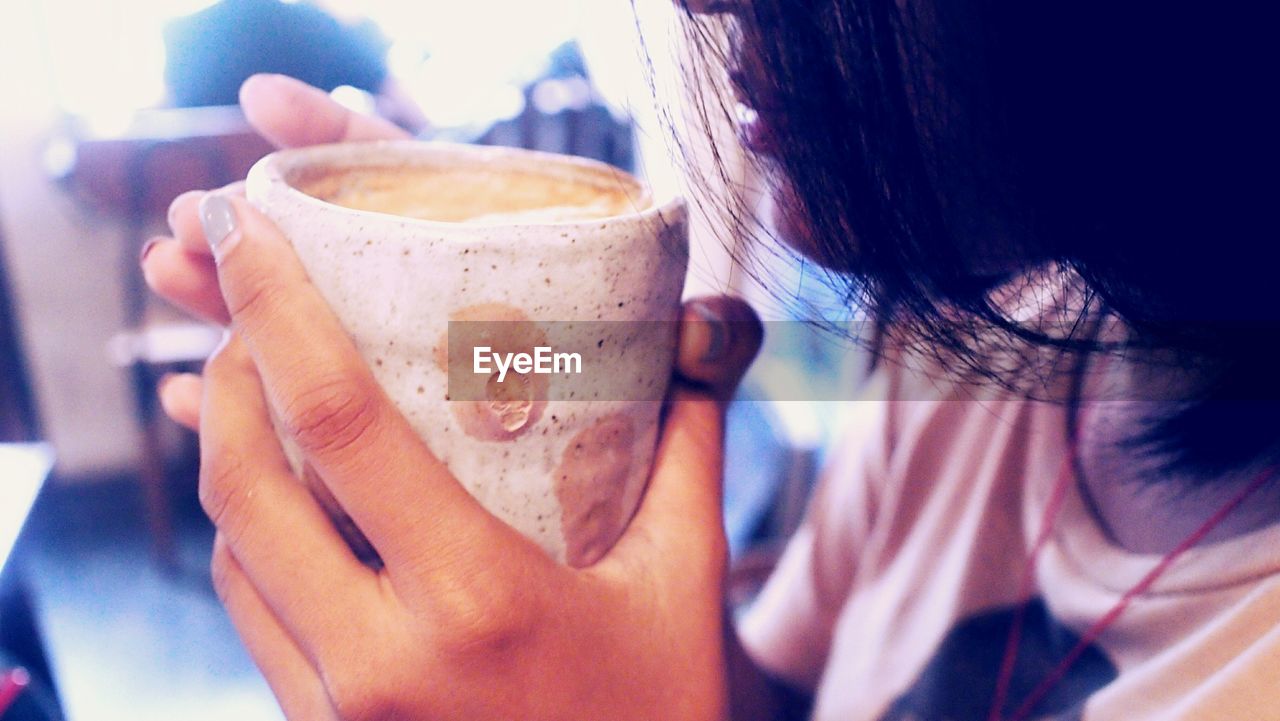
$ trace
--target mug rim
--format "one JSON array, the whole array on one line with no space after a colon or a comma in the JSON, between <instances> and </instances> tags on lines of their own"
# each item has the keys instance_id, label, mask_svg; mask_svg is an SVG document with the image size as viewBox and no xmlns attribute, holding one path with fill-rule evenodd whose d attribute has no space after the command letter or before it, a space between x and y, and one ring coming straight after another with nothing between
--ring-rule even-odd
<instances>
[{"instance_id":1,"label":"mug rim","mask_svg":"<svg viewBox=\"0 0 1280 721\"><path fill-rule=\"evenodd\" d=\"M292 201L354 216L394 220L409 226L451 230L533 227L574 229L632 222L646 222L657 217L668 223L679 222L686 208L684 199L676 193L665 199L656 198L651 187L620 168L590 158L512 147L403 139L333 143L279 150L264 156L251 167L246 179L246 190L250 198L263 197L271 190L281 191ZM633 186L650 201L646 208L631 212L591 218L555 221L540 220L488 223L474 223L434 220L377 211L352 208L310 195L295 187L287 176L304 168L325 165L338 168L377 165L380 160L412 165L415 158L443 154L448 157L484 162L517 158L521 167L544 173L549 164L571 171L599 176L609 175Z\"/></svg>"}]
</instances>

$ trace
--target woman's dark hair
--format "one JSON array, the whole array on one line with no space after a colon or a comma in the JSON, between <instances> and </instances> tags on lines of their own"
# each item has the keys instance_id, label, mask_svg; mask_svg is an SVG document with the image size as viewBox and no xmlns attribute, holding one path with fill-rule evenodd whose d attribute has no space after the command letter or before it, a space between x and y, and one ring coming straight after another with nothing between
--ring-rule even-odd
<instances>
[{"instance_id":1,"label":"woman's dark hair","mask_svg":"<svg viewBox=\"0 0 1280 721\"><path fill-rule=\"evenodd\" d=\"M1088 355L1108 351L1107 344L1080 332L1088 315L1120 318L1130 333L1125 347L1143 346L1198 372L1195 391L1179 399L1181 411L1154 424L1138 443L1180 468L1207 477L1280 457L1280 361L1280 272L1276 135L1280 130L1276 27L1265 3L1043 2L1020 0L749 0L729 4L743 45L768 71L768 85L739 88L771 120L784 196L803 220L806 252L836 272L851 301L863 303L889 326L909 327L920 341L982 369L986 360L971 340L999 331L1015 341ZM1054 331L1018 325L992 291L1034 269L1066 278L1077 291ZM710 17L691 15L685 26L714 73L726 51Z\"/></svg>"}]
</instances>

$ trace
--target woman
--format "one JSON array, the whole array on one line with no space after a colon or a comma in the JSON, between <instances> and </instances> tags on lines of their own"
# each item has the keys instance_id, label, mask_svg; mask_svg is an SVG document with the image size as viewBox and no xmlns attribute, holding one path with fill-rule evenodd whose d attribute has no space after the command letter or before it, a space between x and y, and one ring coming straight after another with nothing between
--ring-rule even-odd
<instances>
[{"instance_id":1,"label":"woman","mask_svg":"<svg viewBox=\"0 0 1280 721\"><path fill-rule=\"evenodd\" d=\"M1132 3L894 2L890 0L687 0L695 39L712 19L736 25L733 80L757 118L741 125L745 143L773 173L784 240L855 287L885 329L886 362L879 381L887 397L829 470L807 520L738 636L721 620L724 555L718 504L723 405L760 341L748 309L730 299L701 299L686 309L676 385L649 492L628 533L602 562L581 572L558 567L476 507L391 409L274 227L233 194L185 194L173 204L174 237L151 245L143 267L157 292L235 330L200 378L174 378L160 392L170 414L202 432L202 498L220 532L212 565L220 595L290 718L641 719L788 718L812 700L814 719L1279 718L1280 593L1275 378L1269 370L1277 317L1268 244L1278 238L1270 209L1275 55L1261 16ZM392 128L334 107L322 94L278 77L246 83L241 100L253 124L280 146L392 136ZM320 474L388 563L380 574L359 565L285 466L266 419L268 401L295 432Z\"/></svg>"}]
</instances>

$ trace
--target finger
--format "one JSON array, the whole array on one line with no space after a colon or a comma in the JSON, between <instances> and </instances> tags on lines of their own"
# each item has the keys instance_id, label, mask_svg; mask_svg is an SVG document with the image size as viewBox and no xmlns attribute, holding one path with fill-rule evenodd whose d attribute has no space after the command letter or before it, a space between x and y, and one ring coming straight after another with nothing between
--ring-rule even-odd
<instances>
[{"instance_id":1,"label":"finger","mask_svg":"<svg viewBox=\"0 0 1280 721\"><path fill-rule=\"evenodd\" d=\"M198 211L199 202L208 191L200 190L192 190L180 194L170 203L167 218L171 231L182 247L190 252L205 256L212 256L199 224Z\"/></svg>"},{"instance_id":2,"label":"finger","mask_svg":"<svg viewBox=\"0 0 1280 721\"><path fill-rule=\"evenodd\" d=\"M241 199L208 196L201 210L208 236L214 240L221 288L232 316L232 324L252 354L271 403L287 433L296 441L314 469L395 575L397 567L421 569L424 555L441 564L456 562L461 555L503 552L495 533L518 539L516 533L487 514L430 452L381 389L350 338L312 284L288 242L269 220ZM476 533L489 534L478 541Z\"/></svg>"},{"instance_id":3,"label":"finger","mask_svg":"<svg viewBox=\"0 0 1280 721\"><path fill-rule=\"evenodd\" d=\"M287 76L261 74L250 77L240 88L240 102L247 119L262 136L278 147L286 148L328 143L409 138L409 134L386 120L357 113L337 103L325 92Z\"/></svg>"},{"instance_id":4,"label":"finger","mask_svg":"<svg viewBox=\"0 0 1280 721\"><path fill-rule=\"evenodd\" d=\"M157 391L163 410L171 419L192 431L199 431L200 406L202 401L203 385L199 375L186 373L184 374L168 374L161 378Z\"/></svg>"},{"instance_id":5,"label":"finger","mask_svg":"<svg viewBox=\"0 0 1280 721\"><path fill-rule=\"evenodd\" d=\"M677 371L684 379L707 390L711 396L724 401L731 398L743 376L758 352L763 336L762 326L756 314L745 301L727 296L713 296L688 301L683 309L677 360Z\"/></svg>"},{"instance_id":6,"label":"finger","mask_svg":"<svg viewBox=\"0 0 1280 721\"><path fill-rule=\"evenodd\" d=\"M242 344L233 334L205 367L203 404L200 413L200 500L231 552L270 607L318 668L322 659L347 648L359 637L360 619L383 606L375 574L356 560L314 497L292 473L276 440L252 360Z\"/></svg>"},{"instance_id":7,"label":"finger","mask_svg":"<svg viewBox=\"0 0 1280 721\"><path fill-rule=\"evenodd\" d=\"M244 196L244 181L237 181L221 188L209 191L201 190L188 191L176 197L169 206L167 219L173 235L184 249L193 254L206 257L212 256L200 223L198 210L200 201L210 192L226 195Z\"/></svg>"},{"instance_id":8,"label":"finger","mask_svg":"<svg viewBox=\"0 0 1280 721\"><path fill-rule=\"evenodd\" d=\"M211 569L214 587L246 647L277 699L286 718L293 720L338 721L320 676L250 582L242 568L229 551L222 536L215 538Z\"/></svg>"},{"instance_id":9,"label":"finger","mask_svg":"<svg viewBox=\"0 0 1280 721\"><path fill-rule=\"evenodd\" d=\"M229 317L219 287L214 263L208 254L194 254L183 248L179 242L172 238L155 238L145 248L140 262L145 282L156 294L197 317L224 326L229 323Z\"/></svg>"}]
</instances>

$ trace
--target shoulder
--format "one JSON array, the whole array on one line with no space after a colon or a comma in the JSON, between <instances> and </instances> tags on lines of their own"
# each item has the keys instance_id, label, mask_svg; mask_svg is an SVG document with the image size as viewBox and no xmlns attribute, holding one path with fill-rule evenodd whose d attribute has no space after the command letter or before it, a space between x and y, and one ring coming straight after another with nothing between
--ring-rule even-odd
<instances>
[{"instance_id":1,"label":"shoulder","mask_svg":"<svg viewBox=\"0 0 1280 721\"><path fill-rule=\"evenodd\" d=\"M889 333L868 395L881 407L864 425L853 427L847 445L861 449L864 468L875 468L876 473L838 473L840 477L856 476L873 485L864 492L881 500L881 523L889 510L914 517L916 509L932 502L955 503L972 501L961 494L1020 493L1020 484L1043 469L1042 456L1054 456L1065 438L1068 407L1080 356L1051 341L1082 332L1084 312L1089 309L1078 277L1053 265L1009 280L993 293L994 302L1008 323L1003 327L975 325L964 349L934 345L923 339Z\"/></svg>"}]
</instances>

